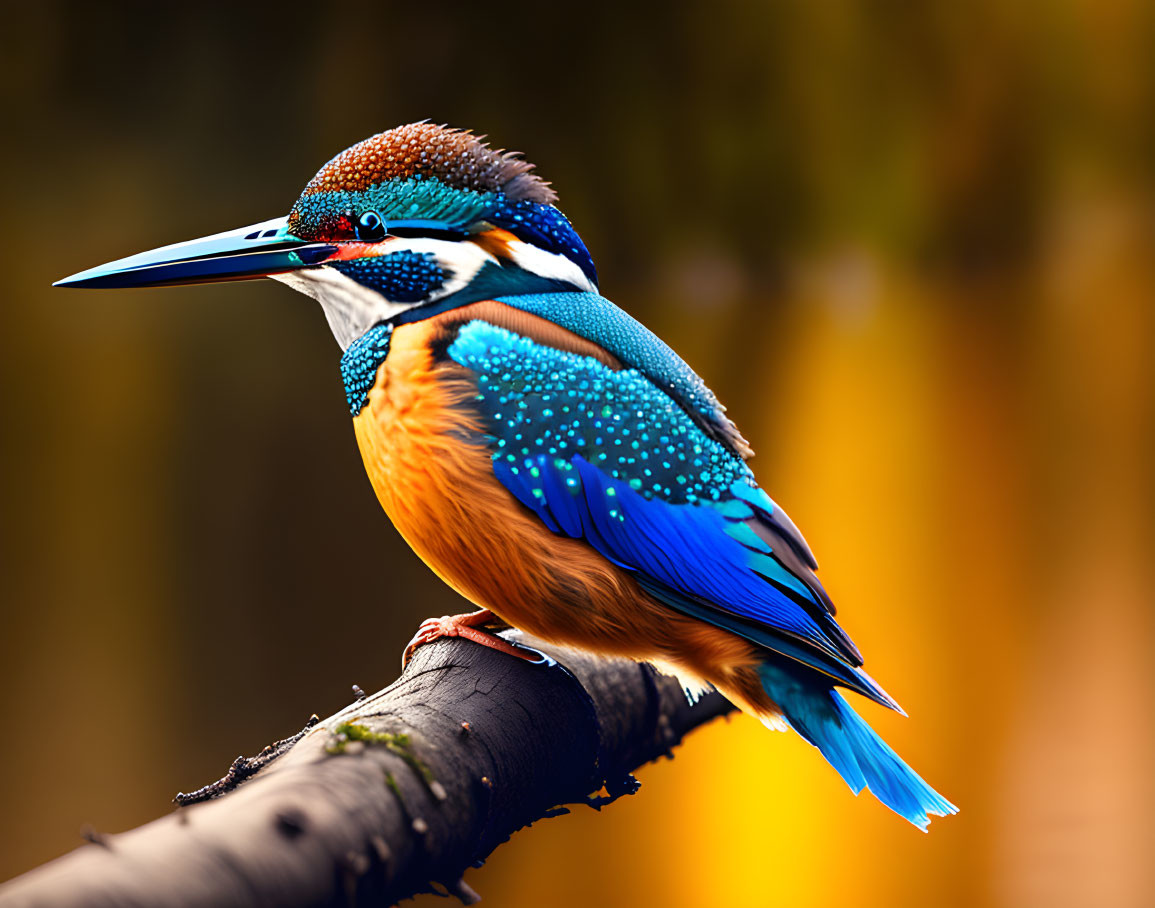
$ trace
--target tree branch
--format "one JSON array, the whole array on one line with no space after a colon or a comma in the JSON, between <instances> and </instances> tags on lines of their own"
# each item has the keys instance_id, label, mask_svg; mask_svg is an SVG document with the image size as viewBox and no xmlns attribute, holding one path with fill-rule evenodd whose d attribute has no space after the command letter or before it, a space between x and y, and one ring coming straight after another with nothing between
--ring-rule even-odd
<instances>
[{"instance_id":1,"label":"tree branch","mask_svg":"<svg viewBox=\"0 0 1155 908\"><path fill-rule=\"evenodd\" d=\"M454 894L467 904L478 899L461 876L524 825L582 803L598 807L637 788L630 772L669 751L688 731L733 708L716 692L690 707L676 681L628 660L604 659L519 638L550 657L537 665L461 640L443 640L421 647L397 682L249 759L239 758L224 779L181 799L205 800L121 835L93 836L88 845L0 886L0 908L29 905L94 906L327 906L392 903L429 889Z\"/></svg>"}]
</instances>

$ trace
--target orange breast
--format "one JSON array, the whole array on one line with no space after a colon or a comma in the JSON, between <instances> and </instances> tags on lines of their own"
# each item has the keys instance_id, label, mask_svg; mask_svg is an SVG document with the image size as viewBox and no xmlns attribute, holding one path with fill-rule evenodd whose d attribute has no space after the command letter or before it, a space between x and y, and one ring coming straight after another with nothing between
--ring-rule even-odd
<instances>
[{"instance_id":1,"label":"orange breast","mask_svg":"<svg viewBox=\"0 0 1155 908\"><path fill-rule=\"evenodd\" d=\"M366 469L382 506L411 547L448 584L476 605L489 609L513 625L548 640L599 652L674 663L688 674L720 684L735 681L733 673L756 663L751 646L737 637L673 612L643 594L630 573L610 563L583 541L553 534L494 478L490 454L481 438L482 420L471 403L477 390L466 370L454 363L436 360L431 349L461 317L460 312L398 327L364 408L353 422Z\"/></svg>"},{"instance_id":2,"label":"orange breast","mask_svg":"<svg viewBox=\"0 0 1155 908\"><path fill-rule=\"evenodd\" d=\"M476 390L464 369L450 362L435 363L430 347L443 326L433 320L399 327L392 335L389 353L365 406L353 423L369 476L383 507L408 543L448 584L476 604L490 609L518 627L553 637L574 608L597 612L596 602L636 597L633 581L578 541L555 536L517 502L493 476L490 456L481 439L481 422L469 403ZM559 583L568 588L564 609L556 604Z\"/></svg>"}]
</instances>

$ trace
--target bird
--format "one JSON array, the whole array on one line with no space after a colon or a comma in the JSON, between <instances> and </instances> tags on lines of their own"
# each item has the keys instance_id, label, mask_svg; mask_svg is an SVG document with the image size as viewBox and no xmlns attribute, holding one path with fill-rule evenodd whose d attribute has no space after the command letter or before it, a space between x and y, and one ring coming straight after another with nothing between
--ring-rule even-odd
<instances>
[{"instance_id":1,"label":"bird","mask_svg":"<svg viewBox=\"0 0 1155 908\"><path fill-rule=\"evenodd\" d=\"M343 353L339 369L362 460L381 505L407 543L439 577L478 608L472 613L428 620L405 652L443 636L458 636L532 660L536 654L490 631L510 626L552 643L647 662L678 677L691 696L712 687L772 729L791 729L816 748L856 795L864 789L918 828L958 810L908 766L856 712L841 690L906 714L863 669L863 656L837 621L812 551L793 522L758 484L748 462L753 452L707 384L660 338L601 294L595 264L583 240L559 208L557 193L522 155L494 148L483 135L422 120L376 134L336 155L315 174L284 217L122 259L57 281L58 286L100 288L149 287L269 277L317 300Z\"/></svg>"}]
</instances>

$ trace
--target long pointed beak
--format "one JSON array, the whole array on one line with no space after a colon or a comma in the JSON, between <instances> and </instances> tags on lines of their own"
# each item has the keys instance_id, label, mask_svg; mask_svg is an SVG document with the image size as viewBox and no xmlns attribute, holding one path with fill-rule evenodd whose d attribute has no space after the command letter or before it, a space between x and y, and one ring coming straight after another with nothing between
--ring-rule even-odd
<instances>
[{"instance_id":1,"label":"long pointed beak","mask_svg":"<svg viewBox=\"0 0 1155 908\"><path fill-rule=\"evenodd\" d=\"M337 251L336 245L300 240L287 232L286 218L278 218L255 225L187 242L169 245L80 272L56 282L53 286L87 288L121 288L166 286L249 279L288 272L320 263Z\"/></svg>"}]
</instances>

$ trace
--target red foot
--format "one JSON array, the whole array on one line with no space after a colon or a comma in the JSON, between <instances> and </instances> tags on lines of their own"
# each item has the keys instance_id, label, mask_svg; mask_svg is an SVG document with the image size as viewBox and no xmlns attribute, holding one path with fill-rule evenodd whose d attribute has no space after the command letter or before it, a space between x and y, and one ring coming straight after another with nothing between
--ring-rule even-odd
<instances>
[{"instance_id":1,"label":"red foot","mask_svg":"<svg viewBox=\"0 0 1155 908\"><path fill-rule=\"evenodd\" d=\"M421 646L442 637L461 637L510 655L533 662L542 660L541 654L531 649L514 644L481 628L488 624L500 624L501 620L486 608L472 613L428 619L424 621L404 651L402 661L403 668L407 665L416 650Z\"/></svg>"}]
</instances>

